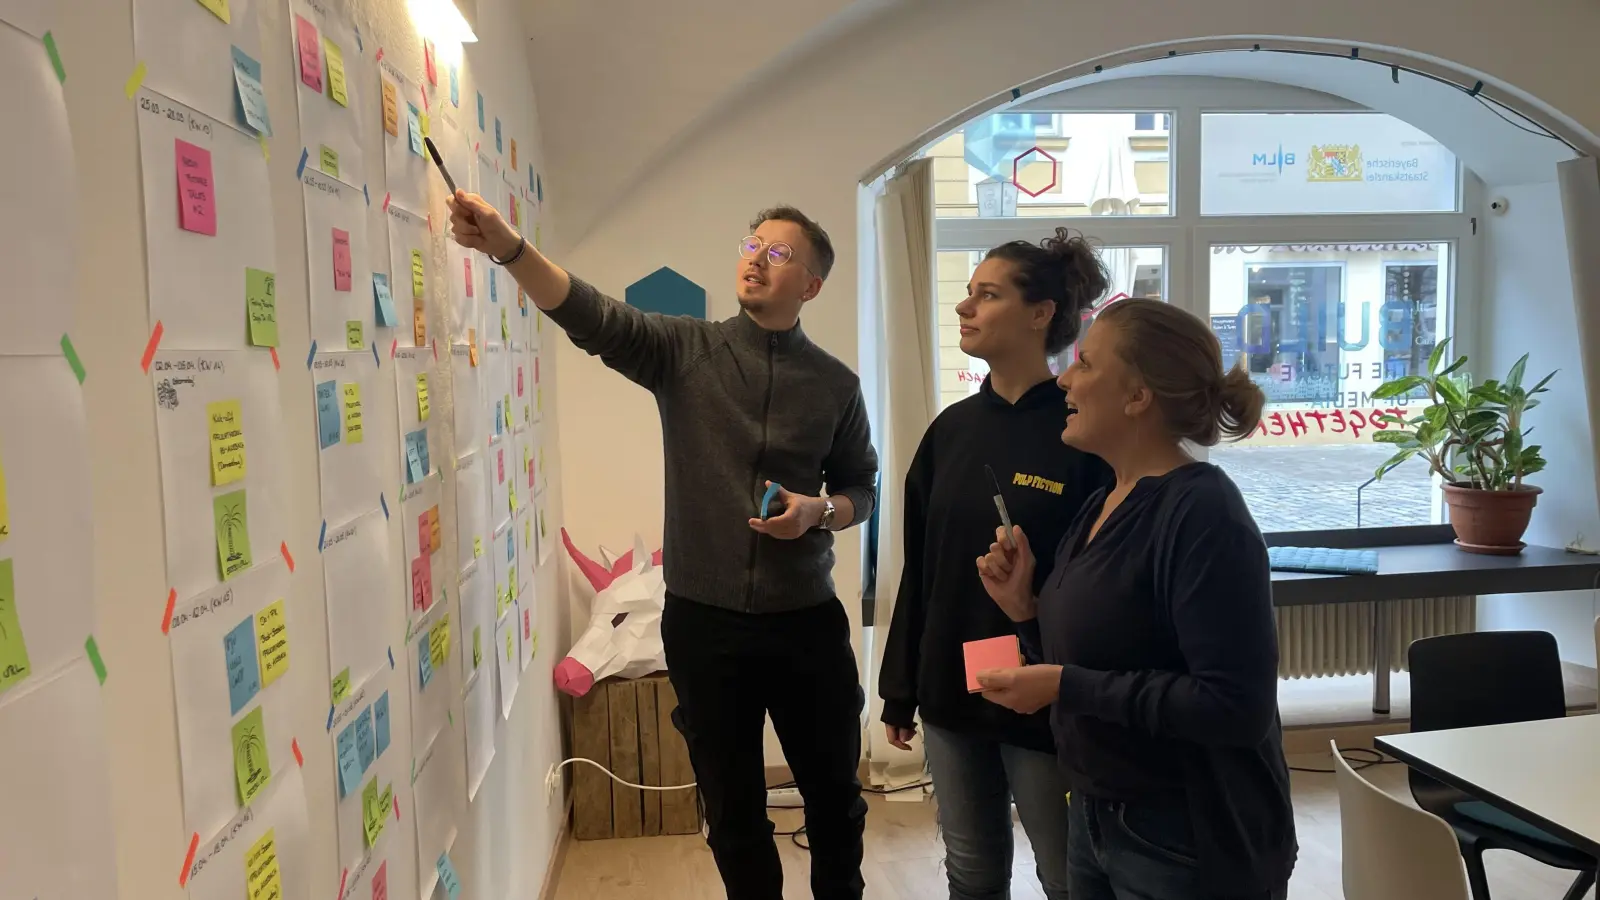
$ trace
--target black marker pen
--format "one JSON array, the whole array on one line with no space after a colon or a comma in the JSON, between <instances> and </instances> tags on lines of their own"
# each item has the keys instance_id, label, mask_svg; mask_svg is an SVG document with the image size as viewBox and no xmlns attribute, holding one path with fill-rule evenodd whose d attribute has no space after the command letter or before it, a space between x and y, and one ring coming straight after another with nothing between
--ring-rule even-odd
<instances>
[{"instance_id":1,"label":"black marker pen","mask_svg":"<svg viewBox=\"0 0 1600 900\"><path fill-rule=\"evenodd\" d=\"M438 168L452 196L456 193L457 187L446 167L436 146L430 137L425 137L424 143L432 159Z\"/></svg>"}]
</instances>

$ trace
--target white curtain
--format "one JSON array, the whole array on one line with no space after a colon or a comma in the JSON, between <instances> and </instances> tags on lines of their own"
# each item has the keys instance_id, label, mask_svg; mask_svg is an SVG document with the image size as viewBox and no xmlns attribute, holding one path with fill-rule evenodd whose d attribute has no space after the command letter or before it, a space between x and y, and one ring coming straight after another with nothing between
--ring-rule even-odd
<instances>
[{"instance_id":1,"label":"white curtain","mask_svg":"<svg viewBox=\"0 0 1600 900\"><path fill-rule=\"evenodd\" d=\"M1580 157L1557 164L1559 182L1568 246L1578 340L1582 368L1576 375L1584 382L1580 387L1585 390L1591 430L1600 433L1600 264L1593 250L1593 242L1600 233L1600 166L1593 157ZM1593 470L1600 476L1600 440L1593 440ZM1600 478L1597 478L1597 502L1600 502Z\"/></svg>"},{"instance_id":2,"label":"white curtain","mask_svg":"<svg viewBox=\"0 0 1600 900\"><path fill-rule=\"evenodd\" d=\"M919 743L911 754L888 746L879 717L882 702L877 699L877 669L882 658L903 564L903 487L907 469L926 428L937 413L933 174L932 160L924 159L905 164L886 184L877 202L875 221L883 358L884 429L878 440L881 476L875 616L869 680L870 714L867 729L867 751L874 784L902 784L920 780L924 765Z\"/></svg>"}]
</instances>

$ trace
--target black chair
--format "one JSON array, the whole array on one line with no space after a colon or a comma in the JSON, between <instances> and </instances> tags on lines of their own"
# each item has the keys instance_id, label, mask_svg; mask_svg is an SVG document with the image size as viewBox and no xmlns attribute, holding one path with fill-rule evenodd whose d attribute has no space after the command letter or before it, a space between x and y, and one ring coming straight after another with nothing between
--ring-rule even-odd
<instances>
[{"instance_id":1,"label":"black chair","mask_svg":"<svg viewBox=\"0 0 1600 900\"><path fill-rule=\"evenodd\" d=\"M1415 640L1408 649L1411 692L1411 731L1420 732L1565 717L1566 713L1563 678L1556 639L1543 631L1511 631L1447 635ZM1513 850L1552 867L1579 871L1564 900L1580 900L1595 883L1597 860L1560 839L1473 796L1410 769L1408 782L1418 806L1444 820L1456 832L1474 900L1490 900L1482 856L1485 849Z\"/></svg>"}]
</instances>

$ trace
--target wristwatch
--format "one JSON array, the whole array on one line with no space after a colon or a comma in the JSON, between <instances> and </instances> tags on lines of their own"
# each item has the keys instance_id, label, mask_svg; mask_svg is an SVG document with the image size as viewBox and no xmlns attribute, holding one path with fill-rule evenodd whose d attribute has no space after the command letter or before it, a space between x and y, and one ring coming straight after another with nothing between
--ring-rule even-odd
<instances>
[{"instance_id":1,"label":"wristwatch","mask_svg":"<svg viewBox=\"0 0 1600 900\"><path fill-rule=\"evenodd\" d=\"M835 518L836 512L836 508L831 499L824 498L824 506L823 511L819 520L818 527L823 530L830 530Z\"/></svg>"}]
</instances>

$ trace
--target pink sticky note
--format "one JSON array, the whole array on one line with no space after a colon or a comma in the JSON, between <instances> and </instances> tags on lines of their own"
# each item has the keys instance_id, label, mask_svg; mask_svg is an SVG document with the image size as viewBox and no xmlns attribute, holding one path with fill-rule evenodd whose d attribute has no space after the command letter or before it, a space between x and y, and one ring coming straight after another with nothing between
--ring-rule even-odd
<instances>
[{"instance_id":1,"label":"pink sticky note","mask_svg":"<svg viewBox=\"0 0 1600 900\"><path fill-rule=\"evenodd\" d=\"M210 151L176 138L175 143L175 163L179 197L180 227L185 230L212 236L216 236L217 228L212 159Z\"/></svg>"},{"instance_id":2,"label":"pink sticky note","mask_svg":"<svg viewBox=\"0 0 1600 900\"><path fill-rule=\"evenodd\" d=\"M333 274L335 291L351 291L352 267L349 232L334 227L332 231L333 255Z\"/></svg>"},{"instance_id":3,"label":"pink sticky note","mask_svg":"<svg viewBox=\"0 0 1600 900\"><path fill-rule=\"evenodd\" d=\"M301 80L305 85L320 93L323 89L323 72L320 37L315 25L300 15L296 15L296 26Z\"/></svg>"},{"instance_id":4,"label":"pink sticky note","mask_svg":"<svg viewBox=\"0 0 1600 900\"><path fill-rule=\"evenodd\" d=\"M431 553L422 553L412 560L412 575L413 609L417 611L426 611L432 604Z\"/></svg>"},{"instance_id":5,"label":"pink sticky note","mask_svg":"<svg viewBox=\"0 0 1600 900\"><path fill-rule=\"evenodd\" d=\"M524 369L520 364L517 368L516 385L517 395L520 399L524 393Z\"/></svg>"},{"instance_id":6,"label":"pink sticky note","mask_svg":"<svg viewBox=\"0 0 1600 900\"><path fill-rule=\"evenodd\" d=\"M534 487L535 479L535 460L530 458L527 465L527 479L528 487L531 492Z\"/></svg>"},{"instance_id":7,"label":"pink sticky note","mask_svg":"<svg viewBox=\"0 0 1600 900\"><path fill-rule=\"evenodd\" d=\"M466 296L471 299L474 295L473 275L472 268L472 263L470 259L464 259L465 284Z\"/></svg>"},{"instance_id":8,"label":"pink sticky note","mask_svg":"<svg viewBox=\"0 0 1600 900\"><path fill-rule=\"evenodd\" d=\"M386 861L384 861L374 875L371 882L371 900L388 900L387 885Z\"/></svg>"},{"instance_id":9,"label":"pink sticky note","mask_svg":"<svg viewBox=\"0 0 1600 900\"><path fill-rule=\"evenodd\" d=\"M540 383L540 365L539 358L535 356L534 365L534 382L536 385Z\"/></svg>"},{"instance_id":10,"label":"pink sticky note","mask_svg":"<svg viewBox=\"0 0 1600 900\"><path fill-rule=\"evenodd\" d=\"M505 478L504 449L502 446L497 453L497 481L504 484Z\"/></svg>"},{"instance_id":11,"label":"pink sticky note","mask_svg":"<svg viewBox=\"0 0 1600 900\"><path fill-rule=\"evenodd\" d=\"M531 623L530 610L523 610L523 637L525 640L531 638Z\"/></svg>"},{"instance_id":12,"label":"pink sticky note","mask_svg":"<svg viewBox=\"0 0 1600 900\"><path fill-rule=\"evenodd\" d=\"M419 546L425 554L431 552L431 530L428 512L420 513L418 524Z\"/></svg>"},{"instance_id":13,"label":"pink sticky note","mask_svg":"<svg viewBox=\"0 0 1600 900\"><path fill-rule=\"evenodd\" d=\"M992 669L1018 668L1022 665L1019 641L1015 634L964 643L963 650L968 693L978 692L982 690L977 680L977 673Z\"/></svg>"}]
</instances>

